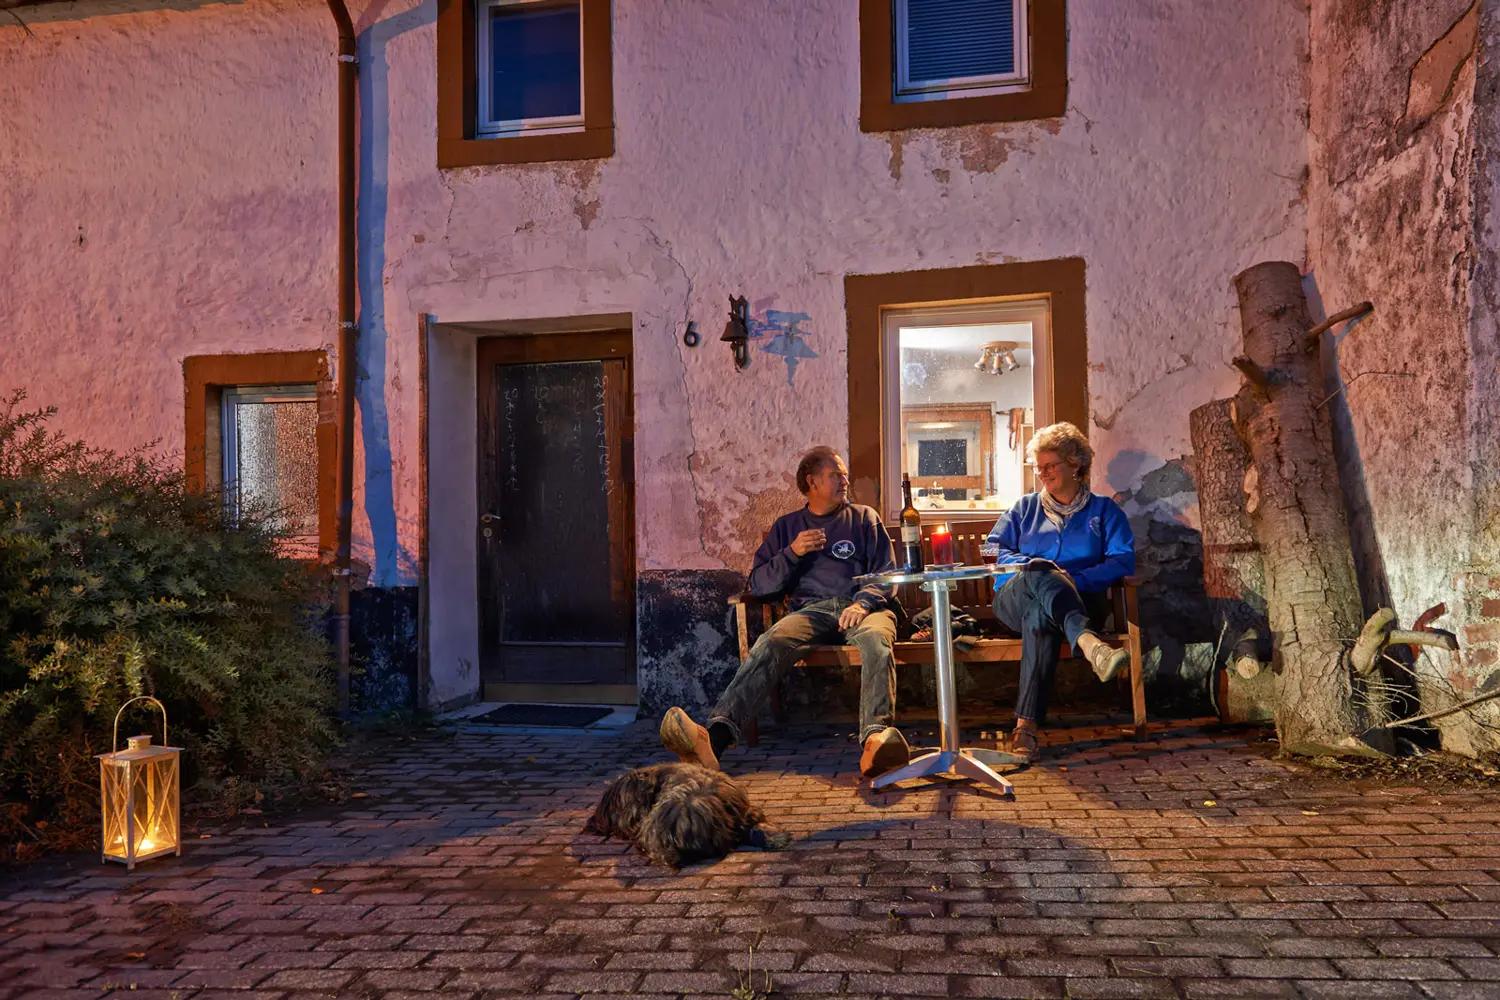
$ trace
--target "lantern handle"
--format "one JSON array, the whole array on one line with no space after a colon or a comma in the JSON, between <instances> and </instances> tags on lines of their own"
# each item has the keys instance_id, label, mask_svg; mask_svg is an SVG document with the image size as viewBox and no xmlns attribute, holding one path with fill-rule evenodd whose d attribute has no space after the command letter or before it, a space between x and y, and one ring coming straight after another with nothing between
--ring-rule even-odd
<instances>
[{"instance_id":1,"label":"lantern handle","mask_svg":"<svg viewBox=\"0 0 1500 1000\"><path fill-rule=\"evenodd\" d=\"M157 699L151 696L137 696L125 702L117 713L115 721L111 747L112 751L117 750L118 738L118 729L120 718L129 706L138 701L149 701L154 703L160 710L163 717L163 746L168 745L167 726L167 715L164 705Z\"/></svg>"}]
</instances>

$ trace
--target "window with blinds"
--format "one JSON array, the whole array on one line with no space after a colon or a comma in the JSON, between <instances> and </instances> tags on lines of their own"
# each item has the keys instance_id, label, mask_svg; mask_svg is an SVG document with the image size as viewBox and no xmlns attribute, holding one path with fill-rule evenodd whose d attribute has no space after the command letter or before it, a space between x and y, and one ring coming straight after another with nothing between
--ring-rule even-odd
<instances>
[{"instance_id":1,"label":"window with blinds","mask_svg":"<svg viewBox=\"0 0 1500 1000\"><path fill-rule=\"evenodd\" d=\"M1011 91L1025 89L1028 83L1027 0L894 0L895 58L895 101L919 101Z\"/></svg>"}]
</instances>

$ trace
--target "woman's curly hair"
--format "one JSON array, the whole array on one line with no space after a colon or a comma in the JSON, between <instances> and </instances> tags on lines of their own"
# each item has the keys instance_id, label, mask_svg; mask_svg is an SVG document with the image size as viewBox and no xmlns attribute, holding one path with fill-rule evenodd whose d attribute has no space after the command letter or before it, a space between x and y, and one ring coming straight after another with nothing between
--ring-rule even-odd
<instances>
[{"instance_id":1,"label":"woman's curly hair","mask_svg":"<svg viewBox=\"0 0 1500 1000\"><path fill-rule=\"evenodd\" d=\"M1084 434L1073 423L1059 422L1038 429L1027 446L1027 460L1034 462L1038 452L1047 451L1054 452L1065 462L1076 469L1076 475L1080 481L1087 483L1090 478L1094 452Z\"/></svg>"}]
</instances>

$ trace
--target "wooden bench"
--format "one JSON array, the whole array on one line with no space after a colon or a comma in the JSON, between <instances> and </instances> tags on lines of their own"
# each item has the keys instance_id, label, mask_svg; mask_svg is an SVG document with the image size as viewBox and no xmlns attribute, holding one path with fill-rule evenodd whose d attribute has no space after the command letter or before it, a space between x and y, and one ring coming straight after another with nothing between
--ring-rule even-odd
<instances>
[{"instance_id":1,"label":"wooden bench","mask_svg":"<svg viewBox=\"0 0 1500 1000\"><path fill-rule=\"evenodd\" d=\"M1019 663L1022 640L996 620L992 607L993 581L985 579L958 582L952 596L953 611L967 613L979 622L984 635L965 649L961 644L954 649L955 663ZM1129 681L1133 708L1135 738L1145 739L1146 711L1142 673L1142 651L1136 590L1138 579L1130 576L1110 590L1111 614L1107 629L1098 632L1101 639L1130 651ZM745 592L728 600L735 610L741 664L747 658L752 642L750 624L752 617L759 618L762 630L767 629L788 610L784 598L763 599ZM980 548L996 517L981 520L950 518L954 558L967 566L981 563ZM840 645L811 646L796 666L858 666L861 662L857 647ZM932 642L897 641L893 647L896 664L921 665L935 663ZM930 606L930 594L914 584L897 587L897 597L911 616ZM785 722L779 687L772 687L772 712L778 723ZM746 728L746 739L751 746L758 743L758 726L753 718ZM924 558L931 560L930 525L923 525ZM900 554L899 528L892 528L893 543ZM1065 640L1061 653L1065 659L1072 654Z\"/></svg>"}]
</instances>

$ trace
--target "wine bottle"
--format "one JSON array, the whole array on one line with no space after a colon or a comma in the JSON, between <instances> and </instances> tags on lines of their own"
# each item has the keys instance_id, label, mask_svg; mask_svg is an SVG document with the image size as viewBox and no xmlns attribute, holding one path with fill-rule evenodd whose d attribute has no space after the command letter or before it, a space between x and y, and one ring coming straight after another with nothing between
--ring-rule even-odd
<instances>
[{"instance_id":1,"label":"wine bottle","mask_svg":"<svg viewBox=\"0 0 1500 1000\"><path fill-rule=\"evenodd\" d=\"M908 474L903 473L902 486L904 506L900 513L902 545L906 572L922 572L924 568L921 541L921 517L913 503L911 482Z\"/></svg>"}]
</instances>

